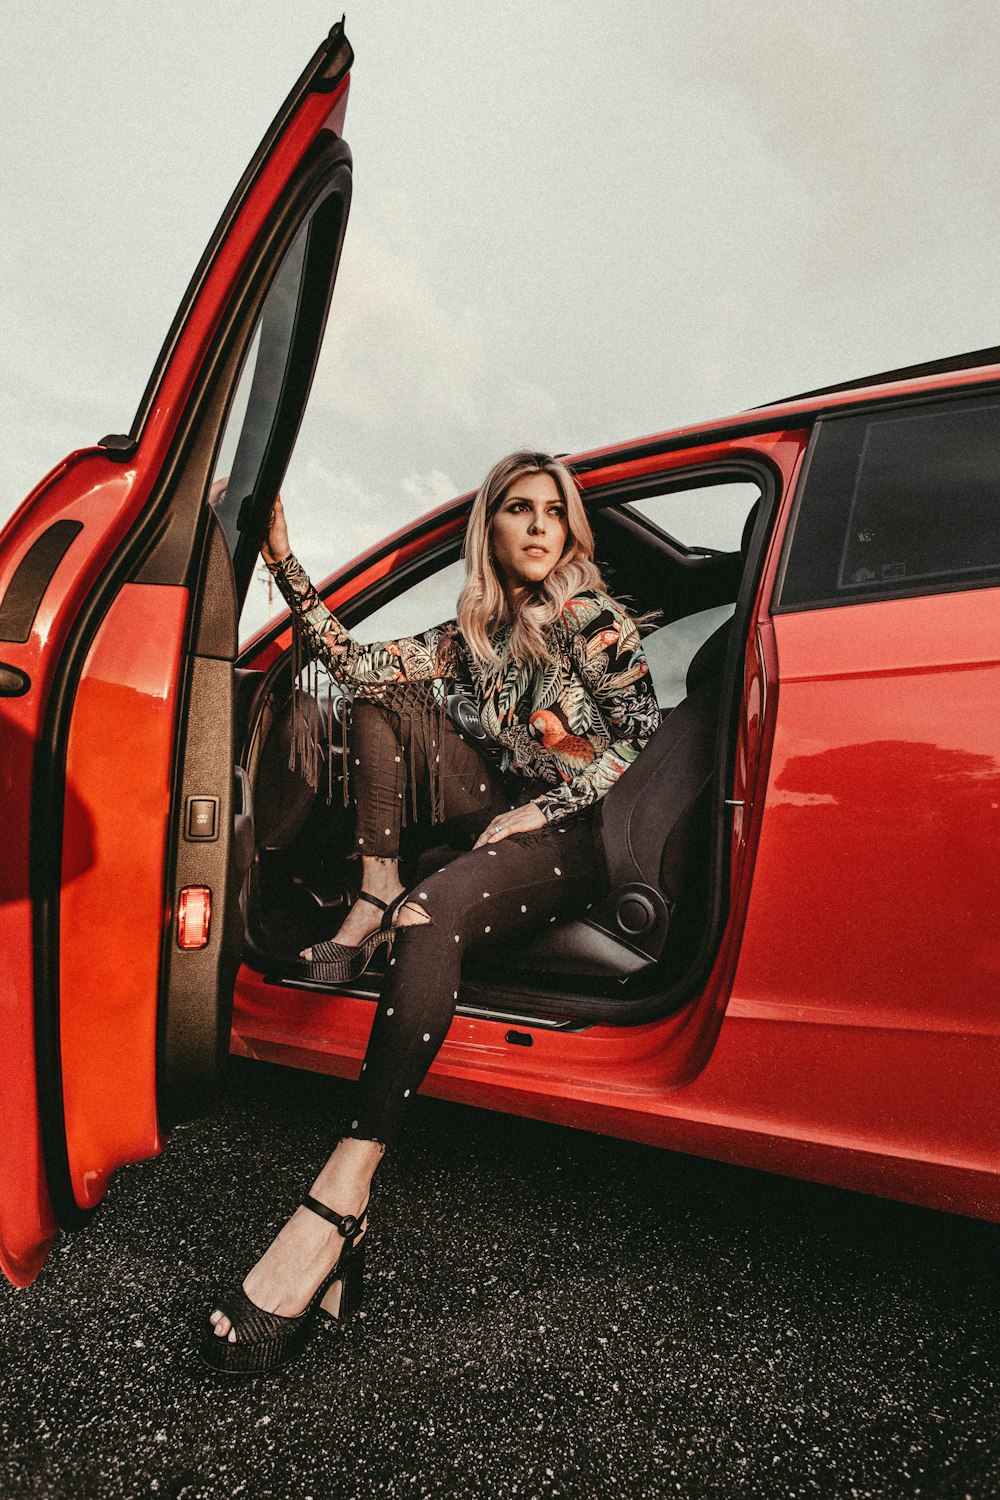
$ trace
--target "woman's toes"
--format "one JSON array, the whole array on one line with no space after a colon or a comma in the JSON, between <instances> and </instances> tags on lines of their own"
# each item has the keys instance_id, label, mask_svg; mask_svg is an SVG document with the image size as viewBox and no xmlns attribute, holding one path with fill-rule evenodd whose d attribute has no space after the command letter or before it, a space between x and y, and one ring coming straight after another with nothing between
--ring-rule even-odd
<instances>
[{"instance_id":1,"label":"woman's toes","mask_svg":"<svg viewBox=\"0 0 1000 1500\"><path fill-rule=\"evenodd\" d=\"M214 1325L214 1332L216 1336L223 1337L235 1333L228 1318L220 1313L213 1316L212 1321Z\"/></svg>"},{"instance_id":2,"label":"woman's toes","mask_svg":"<svg viewBox=\"0 0 1000 1500\"><path fill-rule=\"evenodd\" d=\"M309 947L301 951L300 957L307 962L312 962L312 948Z\"/></svg>"}]
</instances>

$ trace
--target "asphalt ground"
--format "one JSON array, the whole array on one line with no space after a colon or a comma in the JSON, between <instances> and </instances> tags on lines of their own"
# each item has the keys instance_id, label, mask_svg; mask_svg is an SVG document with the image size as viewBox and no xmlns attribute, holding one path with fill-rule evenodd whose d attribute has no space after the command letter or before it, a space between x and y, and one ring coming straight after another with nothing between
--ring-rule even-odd
<instances>
[{"instance_id":1,"label":"asphalt ground","mask_svg":"<svg viewBox=\"0 0 1000 1500\"><path fill-rule=\"evenodd\" d=\"M1000 1495L1000 1228L440 1102L419 1100L407 1138L377 1175L364 1313L340 1339L327 1323L298 1362L265 1381L222 1383L194 1361L191 1332L219 1278L240 1277L322 1161L349 1092L338 1082L242 1062L233 1066L223 1114L177 1130L163 1159L122 1173L86 1233L64 1237L32 1290L2 1290L0 1494L5 1497L273 1497L277 1500L364 1496L613 1497L708 1496L979 1497Z\"/></svg>"}]
</instances>

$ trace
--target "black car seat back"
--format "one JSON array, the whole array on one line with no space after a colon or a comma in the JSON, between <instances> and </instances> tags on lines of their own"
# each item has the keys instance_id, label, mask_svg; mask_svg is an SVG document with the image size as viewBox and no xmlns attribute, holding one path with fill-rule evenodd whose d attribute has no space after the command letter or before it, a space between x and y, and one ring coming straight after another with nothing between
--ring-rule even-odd
<instances>
[{"instance_id":1,"label":"black car seat back","mask_svg":"<svg viewBox=\"0 0 1000 1500\"><path fill-rule=\"evenodd\" d=\"M629 771L616 782L602 800L597 826L607 874L607 893L582 917L541 934L522 948L504 953L505 966L549 973L610 976L625 980L657 961L670 935L680 940L689 934L703 905L701 869L705 858L721 686L730 627L728 620L700 648L688 667L686 697L667 715Z\"/></svg>"},{"instance_id":2,"label":"black car seat back","mask_svg":"<svg viewBox=\"0 0 1000 1500\"><path fill-rule=\"evenodd\" d=\"M727 620L710 635L691 659L686 674L686 697L666 716L632 767L609 789L600 806L597 826L607 874L607 892L584 916L543 933L529 943L503 954L505 967L554 974L602 975L623 981L661 959L669 939L670 964L680 972L695 951L706 913L711 802L722 691L732 620ZM740 551L745 561L759 510L759 500L751 509L744 524Z\"/></svg>"}]
</instances>

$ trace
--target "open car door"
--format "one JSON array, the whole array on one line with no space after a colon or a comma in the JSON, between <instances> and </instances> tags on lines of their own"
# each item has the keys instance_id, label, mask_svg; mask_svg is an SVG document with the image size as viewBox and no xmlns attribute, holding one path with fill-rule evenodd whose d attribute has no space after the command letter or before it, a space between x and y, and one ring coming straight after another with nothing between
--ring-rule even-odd
<instances>
[{"instance_id":1,"label":"open car door","mask_svg":"<svg viewBox=\"0 0 1000 1500\"><path fill-rule=\"evenodd\" d=\"M239 610L303 413L320 346L349 210L352 165L342 134L352 52L339 24L317 52L286 101L229 203L178 312L131 431L71 455L38 486L0 535L0 780L4 806L0 874L0 983L5 1049L0 1099L0 1262L10 1281L23 1286L35 1277L58 1230L85 1225L117 1167L157 1154L171 1125L211 1107L227 1054L233 983L244 936L237 898L254 844L244 779L234 774L234 664Z\"/></svg>"}]
</instances>

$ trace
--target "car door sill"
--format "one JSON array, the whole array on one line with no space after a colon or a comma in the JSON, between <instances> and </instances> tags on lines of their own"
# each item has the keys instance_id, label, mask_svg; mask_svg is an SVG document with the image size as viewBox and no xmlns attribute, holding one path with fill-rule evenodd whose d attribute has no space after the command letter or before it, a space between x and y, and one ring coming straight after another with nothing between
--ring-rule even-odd
<instances>
[{"instance_id":1,"label":"car door sill","mask_svg":"<svg viewBox=\"0 0 1000 1500\"><path fill-rule=\"evenodd\" d=\"M460 1002L456 1009L456 1015L479 1020L489 1020L501 1023L551 1031L581 1031L589 1029L593 1022L565 1016L547 1016L533 1015L523 1011L506 1011L498 1008L468 1004ZM329 985L317 981L265 971L262 975L264 983L276 987L368 1000L376 1004L380 996L377 989L363 985Z\"/></svg>"}]
</instances>

